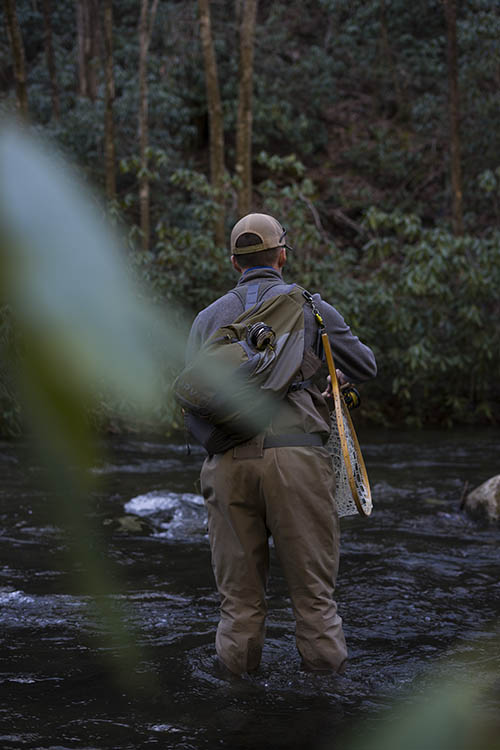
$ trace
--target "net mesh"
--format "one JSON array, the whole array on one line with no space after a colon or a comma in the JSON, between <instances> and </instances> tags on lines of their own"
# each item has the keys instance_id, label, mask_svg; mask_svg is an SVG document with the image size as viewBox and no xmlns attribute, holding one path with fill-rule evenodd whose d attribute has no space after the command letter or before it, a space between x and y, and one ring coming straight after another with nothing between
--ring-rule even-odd
<instances>
[{"instance_id":1,"label":"net mesh","mask_svg":"<svg viewBox=\"0 0 500 750\"><path fill-rule=\"evenodd\" d=\"M331 412L331 431L326 447L331 456L336 479L336 501L338 513L340 517L360 514L351 491L340 438L335 412ZM372 506L370 488L365 484L361 467L362 457L358 457L358 450L354 440L348 418L342 408L342 416L349 457L359 500L366 515L371 514Z\"/></svg>"}]
</instances>

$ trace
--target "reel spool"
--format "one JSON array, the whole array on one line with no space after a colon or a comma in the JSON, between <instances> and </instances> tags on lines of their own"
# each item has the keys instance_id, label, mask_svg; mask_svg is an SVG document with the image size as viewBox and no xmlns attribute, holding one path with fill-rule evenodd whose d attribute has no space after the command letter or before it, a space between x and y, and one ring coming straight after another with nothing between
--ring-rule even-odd
<instances>
[{"instance_id":1,"label":"reel spool","mask_svg":"<svg viewBox=\"0 0 500 750\"><path fill-rule=\"evenodd\" d=\"M276 335L273 329L263 322L256 322L248 328L248 342L257 350L261 351L270 346L272 347L276 339Z\"/></svg>"}]
</instances>

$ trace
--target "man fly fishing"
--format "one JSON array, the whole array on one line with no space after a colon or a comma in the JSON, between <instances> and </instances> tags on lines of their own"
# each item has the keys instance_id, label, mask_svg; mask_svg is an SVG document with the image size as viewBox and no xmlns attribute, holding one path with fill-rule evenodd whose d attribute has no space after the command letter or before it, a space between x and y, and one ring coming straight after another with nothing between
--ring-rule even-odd
<instances>
[{"instance_id":1,"label":"man fly fishing","mask_svg":"<svg viewBox=\"0 0 500 750\"><path fill-rule=\"evenodd\" d=\"M221 601L220 618L215 642L220 665L237 676L258 669L265 637L266 591L269 563L269 539L271 535L288 585L296 622L296 642L303 670L331 674L345 670L347 649L334 595L339 558L339 523L335 502L335 479L329 453L324 447L330 432L329 406L314 378L321 365L322 351L318 343L318 326L310 306L303 301L303 335L300 339L299 366L270 423L250 439L218 452L209 452L201 470L201 486L208 513L208 524L214 574ZM231 232L231 263L240 276L237 286L196 315L188 340L186 360L191 363L214 333L245 315L245 310L265 310L277 295L290 295L292 287L283 280L282 271L287 259L286 231L274 217L255 212L240 219ZM312 298L324 322L337 366L351 382L358 383L376 376L375 355L351 331L339 312L316 294Z\"/></svg>"}]
</instances>

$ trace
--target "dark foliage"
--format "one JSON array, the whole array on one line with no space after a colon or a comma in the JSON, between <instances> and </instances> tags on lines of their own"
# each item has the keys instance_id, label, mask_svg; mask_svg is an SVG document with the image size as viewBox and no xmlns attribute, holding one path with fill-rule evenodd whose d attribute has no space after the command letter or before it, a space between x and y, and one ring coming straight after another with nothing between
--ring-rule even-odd
<instances>
[{"instance_id":1,"label":"dark foliage","mask_svg":"<svg viewBox=\"0 0 500 750\"><path fill-rule=\"evenodd\" d=\"M441 1L296 0L260 3L256 38L254 94L254 207L276 213L288 228L291 244L300 248L289 270L295 278L337 304L354 330L376 349L381 371L377 382L367 388L367 415L381 421L436 422L498 420L498 331L499 235L493 228L500 217L500 127L500 9L488 0L465 0L457 4L465 237L451 235L445 22ZM234 284L226 249L216 246L211 228L216 207L208 178L208 122L196 2L160 1L148 62L150 105L150 172L154 241L149 254L133 251L138 232L138 1L122 0L114 18L115 128L118 163L117 202L108 208L113 219L129 227L131 261L152 284L158 299L168 299L185 319ZM52 28L61 104L61 119L53 118L50 83L44 53L43 21L39 4L17 0L18 14L25 44L30 115L34 125L59 144L92 185L104 190L104 74L100 68L97 101L78 96L75 4L70 0L53 3ZM227 169L227 230L237 217L233 171L238 79L237 3L212 2L213 27L224 112ZM0 30L0 82L7 104L15 101L13 70L5 27ZM18 413L7 378L0 374L4 433L18 429ZM6 343L10 331L5 314L0 335Z\"/></svg>"}]
</instances>

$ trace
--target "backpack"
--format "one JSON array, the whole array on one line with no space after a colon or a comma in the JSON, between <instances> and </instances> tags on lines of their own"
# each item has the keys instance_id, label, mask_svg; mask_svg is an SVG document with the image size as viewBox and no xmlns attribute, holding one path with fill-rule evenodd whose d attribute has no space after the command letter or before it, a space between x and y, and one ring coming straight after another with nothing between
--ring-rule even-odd
<instances>
[{"instance_id":1,"label":"backpack","mask_svg":"<svg viewBox=\"0 0 500 750\"><path fill-rule=\"evenodd\" d=\"M210 454L222 452L254 437L269 425L301 366L304 354L304 290L294 284L286 291L263 301L258 299L273 285L260 285L256 283L231 291L240 297L245 309L234 322L216 330L203 345L195 357L180 374L174 384L174 394L185 413L186 427ZM242 298L246 293L246 304Z\"/></svg>"}]
</instances>

